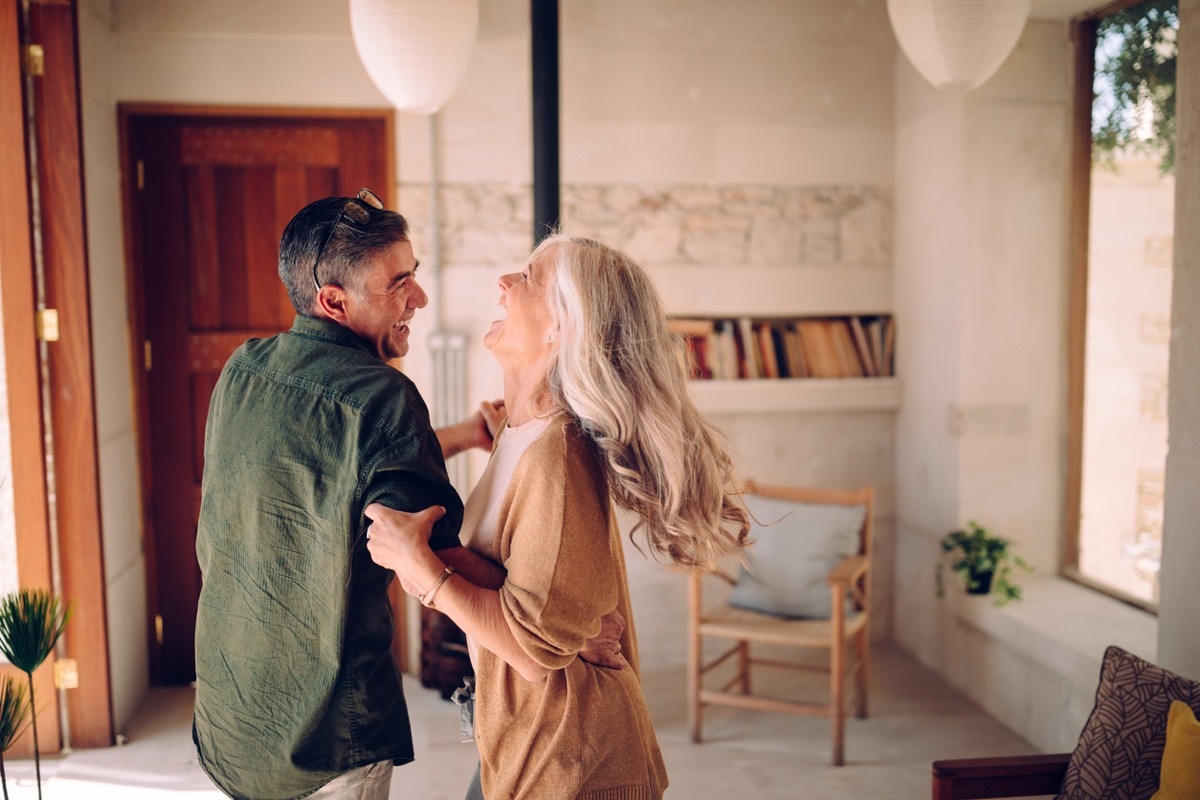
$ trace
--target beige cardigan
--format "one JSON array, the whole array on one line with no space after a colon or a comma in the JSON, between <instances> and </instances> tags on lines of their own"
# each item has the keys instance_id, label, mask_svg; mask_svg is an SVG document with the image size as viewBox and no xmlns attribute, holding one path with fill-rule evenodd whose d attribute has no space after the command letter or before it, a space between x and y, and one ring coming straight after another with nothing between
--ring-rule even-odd
<instances>
[{"instance_id":1,"label":"beige cardigan","mask_svg":"<svg viewBox=\"0 0 1200 800\"><path fill-rule=\"evenodd\" d=\"M529 683L491 651L479 649L475 729L480 756L483 793L490 800L625 800L658 800L667 786L666 772L641 689L635 637L621 539L600 460L576 423L565 415L554 419L520 458L502 501L497 535L484 555L503 564L508 574L500 593L505 618L521 646L533 659L553 671L542 681ZM598 632L601 616L616 607L628 623L620 643L631 668L615 670L598 667L576 657L586 640Z\"/></svg>"}]
</instances>

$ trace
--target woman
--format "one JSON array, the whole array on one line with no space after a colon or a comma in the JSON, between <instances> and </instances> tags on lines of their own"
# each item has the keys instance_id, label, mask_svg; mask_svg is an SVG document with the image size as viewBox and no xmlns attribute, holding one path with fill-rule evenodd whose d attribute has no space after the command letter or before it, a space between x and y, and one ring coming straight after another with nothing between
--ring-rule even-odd
<instances>
[{"instance_id":1,"label":"woman","mask_svg":"<svg viewBox=\"0 0 1200 800\"><path fill-rule=\"evenodd\" d=\"M686 387L686 357L681 340L669 331L662 303L645 272L623 253L594 241L557 235L541 242L522 271L499 279L505 317L493 323L483 342L502 367L507 425L465 509L461 539L468 548L505 567L493 588L472 583L445 566L426 543L438 507L411 515L372 505L368 547L377 563L395 570L407 592L450 616L469 637L476 674L475 728L484 796L491 798L660 798L668 781L638 679L636 644L615 505L636 514L635 536L655 554L687 567L706 568L747 545L748 517L732 491L732 463L714 428L696 410ZM615 608L629 623L619 642L630 669L604 669L576 657L587 639L599 631L601 617Z\"/></svg>"}]
</instances>

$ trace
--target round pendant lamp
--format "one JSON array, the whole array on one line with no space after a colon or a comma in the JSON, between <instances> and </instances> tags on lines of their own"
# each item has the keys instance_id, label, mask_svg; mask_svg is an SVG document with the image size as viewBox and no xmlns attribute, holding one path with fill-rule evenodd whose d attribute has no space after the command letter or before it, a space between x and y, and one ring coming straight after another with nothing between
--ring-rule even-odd
<instances>
[{"instance_id":1,"label":"round pendant lamp","mask_svg":"<svg viewBox=\"0 0 1200 800\"><path fill-rule=\"evenodd\" d=\"M1001 65L1011 52L1022 32L1031 6L1031 0L888 0L887 7L893 30L904 53L920 74L937 88L973 89L985 82Z\"/></svg>"},{"instance_id":2,"label":"round pendant lamp","mask_svg":"<svg viewBox=\"0 0 1200 800\"><path fill-rule=\"evenodd\" d=\"M426 114L438 111L455 91L469 63L475 43L479 17L478 0L349 0L352 37L358 54L368 74L379 90L398 110Z\"/></svg>"}]
</instances>

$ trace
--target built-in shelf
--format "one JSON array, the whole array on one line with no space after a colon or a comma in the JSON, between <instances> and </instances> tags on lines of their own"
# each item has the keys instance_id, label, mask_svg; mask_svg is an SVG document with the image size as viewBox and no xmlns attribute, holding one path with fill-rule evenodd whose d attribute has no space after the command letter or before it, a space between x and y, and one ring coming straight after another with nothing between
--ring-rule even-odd
<instances>
[{"instance_id":1,"label":"built-in shelf","mask_svg":"<svg viewBox=\"0 0 1200 800\"><path fill-rule=\"evenodd\" d=\"M701 411L711 414L782 412L843 411L896 411L900 404L900 383L897 377L880 378L817 378L738 380L697 380L690 383L693 395Z\"/></svg>"}]
</instances>

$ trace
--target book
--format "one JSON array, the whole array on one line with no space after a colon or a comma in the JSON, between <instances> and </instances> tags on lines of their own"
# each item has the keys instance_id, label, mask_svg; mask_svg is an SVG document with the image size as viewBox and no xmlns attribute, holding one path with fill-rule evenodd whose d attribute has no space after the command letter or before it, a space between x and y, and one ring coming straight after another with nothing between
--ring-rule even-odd
<instances>
[{"instance_id":1,"label":"book","mask_svg":"<svg viewBox=\"0 0 1200 800\"><path fill-rule=\"evenodd\" d=\"M811 372L805 358L798 325L794 322L788 324L785 331L787 344L789 367L792 376L798 378L811 377Z\"/></svg>"},{"instance_id":2,"label":"book","mask_svg":"<svg viewBox=\"0 0 1200 800\"><path fill-rule=\"evenodd\" d=\"M866 327L868 342L874 362L877 366L878 374L882 376L888 374L886 365L883 359L884 336L883 332L885 317L880 316L867 320Z\"/></svg>"},{"instance_id":3,"label":"book","mask_svg":"<svg viewBox=\"0 0 1200 800\"><path fill-rule=\"evenodd\" d=\"M885 328L881 362L884 368L883 375L889 376L894 375L895 324L891 317L884 317L884 324Z\"/></svg>"},{"instance_id":4,"label":"book","mask_svg":"<svg viewBox=\"0 0 1200 800\"><path fill-rule=\"evenodd\" d=\"M741 359L739 372L742 378L755 379L762 377L759 350L751 321L748 317L741 317L736 322L736 331L739 339Z\"/></svg>"},{"instance_id":5,"label":"book","mask_svg":"<svg viewBox=\"0 0 1200 800\"><path fill-rule=\"evenodd\" d=\"M840 377L841 370L827 320L818 318L807 318L798 321L805 361L809 365L811 377L821 378Z\"/></svg>"},{"instance_id":6,"label":"book","mask_svg":"<svg viewBox=\"0 0 1200 800\"><path fill-rule=\"evenodd\" d=\"M720 379L727 380L740 378L739 361L733 323L729 320L721 320L716 323L716 334L718 342L717 350L720 362Z\"/></svg>"},{"instance_id":7,"label":"book","mask_svg":"<svg viewBox=\"0 0 1200 800\"><path fill-rule=\"evenodd\" d=\"M765 322L759 322L754 325L753 329L757 344L760 358L760 377L767 378L780 378L779 366L770 324Z\"/></svg>"},{"instance_id":8,"label":"book","mask_svg":"<svg viewBox=\"0 0 1200 800\"><path fill-rule=\"evenodd\" d=\"M830 331L838 364L839 377L863 377L863 367L859 359L854 343L849 323L846 318L836 318L827 321Z\"/></svg>"},{"instance_id":9,"label":"book","mask_svg":"<svg viewBox=\"0 0 1200 800\"><path fill-rule=\"evenodd\" d=\"M863 368L864 375L870 377L878 376L880 374L876 360L871 352L871 348L867 336L866 331L861 318L857 316L850 316L849 323L854 341L856 351Z\"/></svg>"},{"instance_id":10,"label":"book","mask_svg":"<svg viewBox=\"0 0 1200 800\"><path fill-rule=\"evenodd\" d=\"M786 327L781 323L768 325L771 343L778 369L778 377L787 379L801 376L796 375L792 369L789 359L786 338Z\"/></svg>"}]
</instances>

